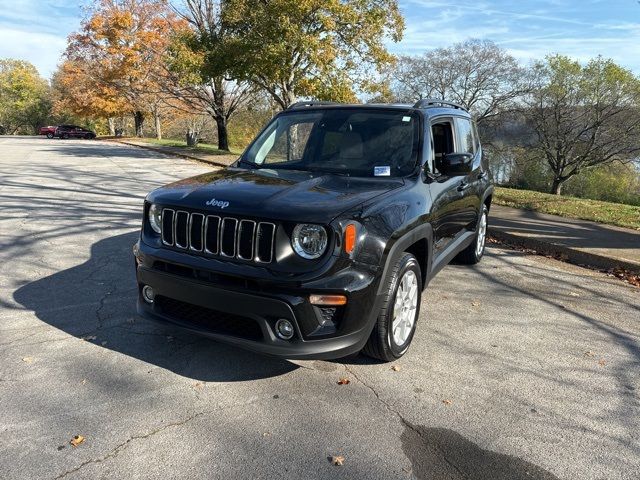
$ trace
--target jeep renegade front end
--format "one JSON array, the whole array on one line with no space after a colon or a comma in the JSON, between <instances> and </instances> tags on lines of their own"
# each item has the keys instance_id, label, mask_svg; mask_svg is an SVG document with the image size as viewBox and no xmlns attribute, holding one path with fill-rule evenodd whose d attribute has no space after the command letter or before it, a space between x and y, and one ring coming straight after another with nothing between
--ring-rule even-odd
<instances>
[{"instance_id":1,"label":"jeep renegade front end","mask_svg":"<svg viewBox=\"0 0 640 480\"><path fill-rule=\"evenodd\" d=\"M453 259L466 264L478 263L484 253L487 219L492 190L474 122L463 107L439 100L423 100L414 105L349 105L301 102L274 117L232 167L180 181L150 192L145 201L142 232L134 249L139 290L138 311L145 317L170 322L220 341L285 358L339 358L362 350L368 355L390 362L406 353L417 327L422 291L437 272Z\"/></svg>"}]
</instances>

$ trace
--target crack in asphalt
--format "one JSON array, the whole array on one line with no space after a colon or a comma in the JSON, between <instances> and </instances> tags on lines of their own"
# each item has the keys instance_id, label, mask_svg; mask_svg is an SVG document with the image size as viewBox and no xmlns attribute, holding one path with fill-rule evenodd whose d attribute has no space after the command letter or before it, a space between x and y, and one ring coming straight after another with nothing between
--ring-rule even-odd
<instances>
[{"instance_id":1,"label":"crack in asphalt","mask_svg":"<svg viewBox=\"0 0 640 480\"><path fill-rule=\"evenodd\" d=\"M397 417L405 428L407 428L420 437L423 441L425 446L431 450L445 461L447 465L448 465L459 474L462 479L468 480L470 478L462 472L458 467L458 466L451 462L445 453L440 449L428 443L420 429L404 418L400 411L393 407L386 401L382 398L375 388L362 379L360 377L357 373L346 364L343 364L345 370L352 374L355 379L365 387L371 391L377 399L386 409Z\"/></svg>"},{"instance_id":2,"label":"crack in asphalt","mask_svg":"<svg viewBox=\"0 0 640 480\"><path fill-rule=\"evenodd\" d=\"M146 439L169 428L182 426L198 417L203 415L208 412L203 411L194 414L181 421L168 424L141 435L135 435L130 437L125 441L117 445L108 453L104 456L88 460L75 467L60 474L53 479L58 480L63 478L80 470L86 466L91 464L100 463L108 459L117 457L119 453L127 448L132 441L137 440Z\"/></svg>"}]
</instances>

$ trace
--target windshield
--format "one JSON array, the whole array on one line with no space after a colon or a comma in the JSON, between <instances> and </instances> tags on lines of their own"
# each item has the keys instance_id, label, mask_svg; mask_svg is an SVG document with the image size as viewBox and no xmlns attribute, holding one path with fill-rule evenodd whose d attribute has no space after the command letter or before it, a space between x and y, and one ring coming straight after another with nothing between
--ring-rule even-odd
<instances>
[{"instance_id":1,"label":"windshield","mask_svg":"<svg viewBox=\"0 0 640 480\"><path fill-rule=\"evenodd\" d=\"M395 177L409 175L415 169L419 142L419 120L416 113L399 110L365 109L349 109L345 108L286 113L275 118L259 136L243 157L243 161L267 168L283 168L344 174L356 176L388 176Z\"/></svg>"}]
</instances>

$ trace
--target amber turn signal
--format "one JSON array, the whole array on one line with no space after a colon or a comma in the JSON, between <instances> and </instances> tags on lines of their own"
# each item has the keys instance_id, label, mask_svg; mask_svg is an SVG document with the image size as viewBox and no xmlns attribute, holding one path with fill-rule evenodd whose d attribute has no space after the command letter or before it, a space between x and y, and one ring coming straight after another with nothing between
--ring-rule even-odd
<instances>
[{"instance_id":1,"label":"amber turn signal","mask_svg":"<svg viewBox=\"0 0 640 480\"><path fill-rule=\"evenodd\" d=\"M356 226L353 224L348 224L345 229L344 238L344 244L345 252L348 254L352 253L355 247L356 243Z\"/></svg>"},{"instance_id":2,"label":"amber turn signal","mask_svg":"<svg viewBox=\"0 0 640 480\"><path fill-rule=\"evenodd\" d=\"M311 304L315 305L332 306L337 306L346 305L347 301L347 297L342 295L310 295L309 299Z\"/></svg>"}]
</instances>

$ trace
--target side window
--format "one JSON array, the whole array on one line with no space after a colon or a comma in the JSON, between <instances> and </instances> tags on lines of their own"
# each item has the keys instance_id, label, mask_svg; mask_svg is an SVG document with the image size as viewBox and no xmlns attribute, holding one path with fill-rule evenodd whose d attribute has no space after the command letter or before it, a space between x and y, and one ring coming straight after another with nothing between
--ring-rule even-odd
<instances>
[{"instance_id":1,"label":"side window","mask_svg":"<svg viewBox=\"0 0 640 480\"><path fill-rule=\"evenodd\" d=\"M478 133L477 125L475 121L472 122L473 130L475 149L476 152L480 150L481 145L480 144L480 139Z\"/></svg>"},{"instance_id":2,"label":"side window","mask_svg":"<svg viewBox=\"0 0 640 480\"><path fill-rule=\"evenodd\" d=\"M473 131L471 122L467 119L460 118L456 118L456 124L457 126L459 143L457 148L456 153L475 153L476 150L475 145Z\"/></svg>"},{"instance_id":3,"label":"side window","mask_svg":"<svg viewBox=\"0 0 640 480\"><path fill-rule=\"evenodd\" d=\"M434 173L439 173L442 171L441 164L443 156L449 153L453 153L455 148L454 143L453 125L451 121L442 121L437 123L432 124L431 128L432 138L432 158L434 169Z\"/></svg>"}]
</instances>

